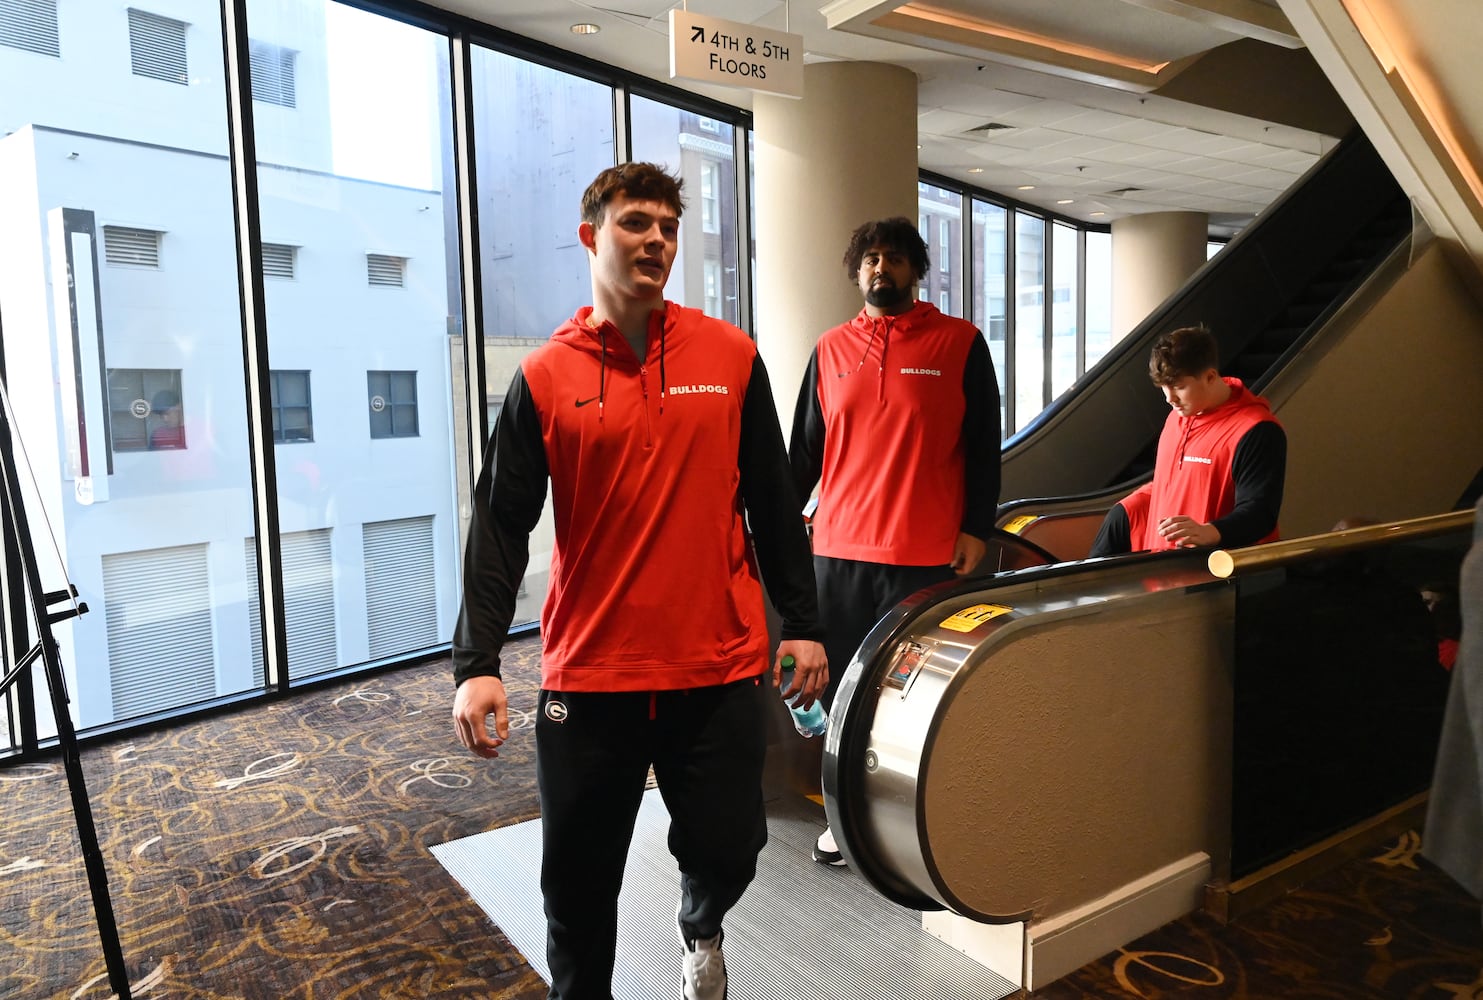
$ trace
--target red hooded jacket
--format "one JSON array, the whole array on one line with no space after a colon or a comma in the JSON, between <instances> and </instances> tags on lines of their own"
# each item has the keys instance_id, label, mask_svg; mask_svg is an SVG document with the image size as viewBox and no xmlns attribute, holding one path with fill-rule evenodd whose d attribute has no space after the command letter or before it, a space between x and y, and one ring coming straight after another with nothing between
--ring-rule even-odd
<instances>
[{"instance_id":1,"label":"red hooded jacket","mask_svg":"<svg viewBox=\"0 0 1483 1000\"><path fill-rule=\"evenodd\" d=\"M819 503L813 518L815 554L828 557L899 566L945 565L951 561L960 531L985 540L992 533L1000 489L1000 410L998 385L985 339L971 323L944 314L928 302L918 301L903 315L872 317L864 309L849 322L823 333L814 349L796 407L790 450L795 491L804 497L819 483Z\"/></svg>"},{"instance_id":2,"label":"red hooded jacket","mask_svg":"<svg viewBox=\"0 0 1483 1000\"><path fill-rule=\"evenodd\" d=\"M1258 424L1277 422L1266 399L1250 392L1239 379L1225 377L1232 394L1219 407L1187 417L1171 410L1160 436L1153 479L1119 501L1127 513L1133 551L1162 550L1175 547L1156 530L1161 519L1182 514L1221 529L1219 522L1237 510L1236 450L1245 435ZM1264 542L1278 538L1275 508L1270 513L1270 528L1257 540ZM1280 504L1280 478L1277 496Z\"/></svg>"},{"instance_id":3,"label":"red hooded jacket","mask_svg":"<svg viewBox=\"0 0 1483 1000\"><path fill-rule=\"evenodd\" d=\"M757 565L760 560L787 639L820 637L810 556L765 369L753 343L740 329L691 309L668 303L651 315L646 358L640 361L616 327L590 327L585 307L524 360L505 399L476 489L464 574L464 603L454 641L455 679L498 672L498 660L528 557L528 536L541 515L549 477L555 528L549 586L541 617L543 648L542 687L562 691L653 691L708 686L756 676L766 670L770 646Z\"/></svg>"}]
</instances>

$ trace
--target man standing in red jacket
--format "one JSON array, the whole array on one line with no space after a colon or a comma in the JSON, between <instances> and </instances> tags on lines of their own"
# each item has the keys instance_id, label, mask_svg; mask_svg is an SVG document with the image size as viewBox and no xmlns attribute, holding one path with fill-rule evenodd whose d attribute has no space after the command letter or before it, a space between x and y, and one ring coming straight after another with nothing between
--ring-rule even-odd
<instances>
[{"instance_id":1,"label":"man standing in red jacket","mask_svg":"<svg viewBox=\"0 0 1483 1000\"><path fill-rule=\"evenodd\" d=\"M1000 481L1000 412L998 384L985 338L971 323L945 314L915 294L929 264L926 244L911 220L900 217L868 222L853 232L843 260L846 274L865 300L859 315L819 337L800 388L789 450L795 490L803 498L820 487L813 522L814 561L832 676L823 701L830 708L841 676L867 633L887 611L918 589L971 573L982 559L996 518ZM814 860L840 866L845 860L828 828L814 845Z\"/></svg>"},{"instance_id":2,"label":"man standing in red jacket","mask_svg":"<svg viewBox=\"0 0 1483 1000\"><path fill-rule=\"evenodd\" d=\"M780 645L772 660L774 684L784 654L796 659L795 681L783 695L811 705L828 681L809 552L765 367L753 341L738 328L662 298L676 253L682 200L678 180L651 163L627 163L601 172L584 193L578 237L589 254L593 300L524 359L507 392L475 490L463 577L463 603L454 638L454 725L460 743L482 757L493 758L510 733L499 661L549 482L556 528L550 585L542 612L542 669L535 728L542 831L541 884L547 918L551 1000L610 1000L623 869L650 766L671 817L668 844L678 863L682 996L688 1000L723 1000L727 990L721 920L751 882L767 833L762 794L769 637L758 570L782 619Z\"/></svg>"},{"instance_id":3,"label":"man standing in red jacket","mask_svg":"<svg viewBox=\"0 0 1483 1000\"><path fill-rule=\"evenodd\" d=\"M1249 392L1239 379L1222 377L1217 370L1219 344L1205 326L1180 328L1161 336L1152 349L1149 368L1152 381L1161 388L1171 408L1160 437L1153 478L1110 509L1088 555L1101 556L1137 551L1210 546L1241 547L1275 539L1285 479L1286 438L1266 399Z\"/></svg>"}]
</instances>

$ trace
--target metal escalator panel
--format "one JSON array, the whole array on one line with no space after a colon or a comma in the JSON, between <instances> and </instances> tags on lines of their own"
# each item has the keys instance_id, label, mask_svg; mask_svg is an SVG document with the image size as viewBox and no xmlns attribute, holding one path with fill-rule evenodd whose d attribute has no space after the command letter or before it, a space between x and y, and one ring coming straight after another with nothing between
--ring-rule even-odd
<instances>
[{"instance_id":1,"label":"metal escalator panel","mask_svg":"<svg viewBox=\"0 0 1483 1000\"><path fill-rule=\"evenodd\" d=\"M951 584L921 592L892 611L872 631L842 677L823 751L823 790L830 826L850 866L890 900L915 910L950 910L984 922L1014 922L1059 901L1042 896L1042 887L1066 881L1043 871L1062 853L1087 856L1109 886L1139 864L1101 836L1057 845L1055 830L1075 841L1079 822L1053 818L1080 799L1102 812L1153 810L1169 788L1142 789L1133 795L1119 785L1130 763L1109 752L1106 770L1057 776L1058 721L1007 717L1053 710L1060 692L1094 700L1076 711L1096 713L1097 691L1125 683L1146 685L1149 703L1171 682L1203 685L1189 694L1189 703L1224 699L1225 677L1215 684L1184 668L1182 651L1218 663L1229 640L1229 593L1209 575L1199 554L1173 553L1020 570L975 583ZM1199 828L1170 834L1172 853L1191 853L1224 835L1220 814L1195 821ZM1212 759L1193 768L1176 761L1170 774L1193 770L1196 799L1229 761L1217 760L1230 743L1216 734ZM1154 663L1127 670L1097 648L1102 628L1136 661L1146 649ZM1190 743L1193 726L1210 728L1205 718L1179 720L1168 729L1172 744ZM1154 713L1132 724L1156 730L1158 712L1145 704L1135 712ZM1026 692L1014 705L996 702L998 690ZM1159 751L1149 774L1175 761L1176 753ZM1007 773L1028 782L1032 790L1001 785ZM1201 601L1180 601L1192 588L1208 591ZM1096 741L1095 726L1066 738ZM1066 786L1041 796L1032 789ZM1151 620L1173 623L1149 629Z\"/></svg>"}]
</instances>

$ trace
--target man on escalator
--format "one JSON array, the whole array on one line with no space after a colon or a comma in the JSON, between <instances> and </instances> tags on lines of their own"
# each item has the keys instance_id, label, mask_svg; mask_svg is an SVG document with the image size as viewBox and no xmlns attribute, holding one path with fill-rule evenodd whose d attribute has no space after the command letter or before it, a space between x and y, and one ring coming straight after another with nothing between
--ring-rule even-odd
<instances>
[{"instance_id":1,"label":"man on escalator","mask_svg":"<svg viewBox=\"0 0 1483 1000\"><path fill-rule=\"evenodd\" d=\"M797 403L789 450L797 496L806 498L819 486L813 525L814 564L830 674L822 703L830 708L843 673L867 633L887 611L918 589L971 573L982 559L996 517L1000 483L1000 411L998 383L985 338L971 323L943 314L915 293L929 266L927 247L912 220L899 217L865 223L852 234L843 261L847 278L859 287L865 303L857 317L822 334L809 361ZM840 866L845 860L828 828L814 845L814 860Z\"/></svg>"},{"instance_id":2,"label":"man on escalator","mask_svg":"<svg viewBox=\"0 0 1483 1000\"><path fill-rule=\"evenodd\" d=\"M1218 374L1218 343L1205 326L1179 328L1161 336L1152 349L1149 368L1151 380L1161 388L1171 408L1160 437L1153 478L1110 509L1088 555L1094 557L1137 551L1210 546L1241 547L1275 539L1285 479L1286 438L1266 399L1249 391L1240 380Z\"/></svg>"}]
</instances>

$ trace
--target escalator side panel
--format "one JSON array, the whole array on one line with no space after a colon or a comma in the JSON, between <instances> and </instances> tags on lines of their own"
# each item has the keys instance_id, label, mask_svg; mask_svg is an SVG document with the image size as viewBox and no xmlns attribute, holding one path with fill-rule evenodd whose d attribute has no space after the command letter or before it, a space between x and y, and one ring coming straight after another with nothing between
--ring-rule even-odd
<instances>
[{"instance_id":1,"label":"escalator side panel","mask_svg":"<svg viewBox=\"0 0 1483 1000\"><path fill-rule=\"evenodd\" d=\"M957 684L940 717L920 778L928 857L950 908L985 919L1046 918L1076 909L1191 855L1206 855L1219 870L1229 841L1231 592L1225 588L1196 594L1164 594L1138 603L1139 613L1111 612L1068 618L1052 614L1013 634Z\"/></svg>"}]
</instances>

